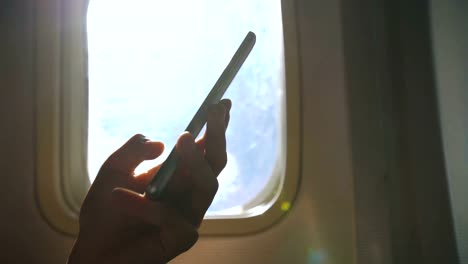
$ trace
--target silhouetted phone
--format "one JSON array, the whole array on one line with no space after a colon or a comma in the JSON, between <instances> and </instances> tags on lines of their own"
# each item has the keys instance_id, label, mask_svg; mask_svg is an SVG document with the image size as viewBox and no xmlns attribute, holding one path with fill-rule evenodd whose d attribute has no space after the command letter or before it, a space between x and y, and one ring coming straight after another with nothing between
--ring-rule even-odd
<instances>
[{"instance_id":1,"label":"silhouetted phone","mask_svg":"<svg viewBox=\"0 0 468 264\"><path fill-rule=\"evenodd\" d=\"M207 121L208 107L219 102L251 51L256 41L256 37L253 32L249 32L225 69L190 122L185 131L188 131L195 138L196 138ZM147 187L145 195L152 200L159 200L164 196L164 192L166 187L177 167L178 159L179 159L174 146L167 159L164 161L159 170Z\"/></svg>"}]
</instances>

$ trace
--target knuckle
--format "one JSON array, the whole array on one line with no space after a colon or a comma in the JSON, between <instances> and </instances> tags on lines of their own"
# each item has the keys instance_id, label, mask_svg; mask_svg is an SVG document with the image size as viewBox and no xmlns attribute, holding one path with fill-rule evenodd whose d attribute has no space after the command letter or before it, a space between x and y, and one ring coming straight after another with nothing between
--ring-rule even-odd
<instances>
[{"instance_id":1,"label":"knuckle","mask_svg":"<svg viewBox=\"0 0 468 264\"><path fill-rule=\"evenodd\" d=\"M203 183L197 183L197 189L205 195L206 197L211 199L211 198L215 196L219 188L219 184L216 178L214 177L209 177L204 180Z\"/></svg>"},{"instance_id":2,"label":"knuckle","mask_svg":"<svg viewBox=\"0 0 468 264\"><path fill-rule=\"evenodd\" d=\"M216 174L220 174L222 171L226 166L228 161L227 157L227 153L225 151L225 153L217 158L216 166L215 170Z\"/></svg>"},{"instance_id":3,"label":"knuckle","mask_svg":"<svg viewBox=\"0 0 468 264\"><path fill-rule=\"evenodd\" d=\"M212 158L208 160L211 160L210 164L214 174L217 175L219 175L223 170L226 166L228 161L227 154L225 151L224 153L216 157L212 157ZM213 156L212 154L211 156Z\"/></svg>"},{"instance_id":4,"label":"knuckle","mask_svg":"<svg viewBox=\"0 0 468 264\"><path fill-rule=\"evenodd\" d=\"M228 160L226 151L221 157L220 164L221 170L224 169L227 164Z\"/></svg>"},{"instance_id":5,"label":"knuckle","mask_svg":"<svg viewBox=\"0 0 468 264\"><path fill-rule=\"evenodd\" d=\"M217 179L213 179L210 183L207 188L208 188L207 192L211 195L209 196L214 196L217 192L219 188L219 181L218 183Z\"/></svg>"},{"instance_id":6,"label":"knuckle","mask_svg":"<svg viewBox=\"0 0 468 264\"><path fill-rule=\"evenodd\" d=\"M195 245L199 238L199 235L196 229L191 229L191 230L187 232L187 237L186 242L182 249L183 252L185 252L187 251Z\"/></svg>"}]
</instances>

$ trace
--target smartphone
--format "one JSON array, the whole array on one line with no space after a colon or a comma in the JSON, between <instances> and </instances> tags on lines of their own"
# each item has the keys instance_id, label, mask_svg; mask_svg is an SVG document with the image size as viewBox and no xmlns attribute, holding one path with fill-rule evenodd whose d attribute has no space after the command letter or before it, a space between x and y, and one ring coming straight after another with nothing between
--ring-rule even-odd
<instances>
[{"instance_id":1,"label":"smartphone","mask_svg":"<svg viewBox=\"0 0 468 264\"><path fill-rule=\"evenodd\" d=\"M185 131L190 132L193 137L196 138L207 121L208 107L219 102L239 70L250 53L256 42L256 36L253 32L249 32L225 69L190 122ZM168 157L163 163L160 168L147 187L145 192L145 196L152 200L160 200L163 198L165 189L176 169L179 158L174 146Z\"/></svg>"}]
</instances>

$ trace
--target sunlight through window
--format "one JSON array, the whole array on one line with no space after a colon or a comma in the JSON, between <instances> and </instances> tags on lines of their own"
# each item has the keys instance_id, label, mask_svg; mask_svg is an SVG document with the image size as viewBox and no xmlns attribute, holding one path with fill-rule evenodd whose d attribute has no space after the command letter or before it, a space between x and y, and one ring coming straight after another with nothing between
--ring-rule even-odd
<instances>
[{"instance_id":1,"label":"sunlight through window","mask_svg":"<svg viewBox=\"0 0 468 264\"><path fill-rule=\"evenodd\" d=\"M140 173L163 161L240 44L248 30L257 34L256 46L232 83L225 96L233 101L230 124L227 134L228 165L219 177L220 187L208 214L213 214L235 208L240 208L258 199L258 195L272 196L263 192L277 190L267 187L273 182L282 182L279 178L284 176L280 165L285 161L281 151L284 108L284 65L281 2L277 0L239 0L223 1L209 0L161 1L141 0L125 1L95 0L90 2L87 18L89 65L88 172L92 182L105 158L134 134L141 133L151 139L163 141L167 147L164 155L154 161L145 162L137 169Z\"/></svg>"}]
</instances>

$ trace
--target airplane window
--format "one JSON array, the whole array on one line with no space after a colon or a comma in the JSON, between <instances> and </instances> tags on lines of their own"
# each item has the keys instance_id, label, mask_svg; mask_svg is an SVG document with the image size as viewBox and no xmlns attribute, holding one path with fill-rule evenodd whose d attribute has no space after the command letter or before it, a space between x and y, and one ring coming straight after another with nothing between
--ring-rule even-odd
<instances>
[{"instance_id":1,"label":"airplane window","mask_svg":"<svg viewBox=\"0 0 468 264\"><path fill-rule=\"evenodd\" d=\"M257 199L259 195L272 196L264 193L279 190L271 187L272 183L280 183L284 173L278 170L285 157L281 152L284 109L284 61L281 1L258 0L254 1L248 0L223 1L209 0L159 1L139 0L129 1L102 0L90 2L87 19L89 66L88 172L91 183L100 166L108 155L136 133L142 133L151 139L163 141L167 147L163 156L154 161L143 163L136 171L141 172L163 161L234 53L248 31L254 31L257 36L256 46L232 83L225 96L234 102L227 136L228 164L219 177L220 189L207 215L218 215L229 210L241 215L243 206Z\"/></svg>"},{"instance_id":2,"label":"airplane window","mask_svg":"<svg viewBox=\"0 0 468 264\"><path fill-rule=\"evenodd\" d=\"M468 4L464 10L457 1L451 1L432 2L431 7L431 18L435 77L437 90L439 114L440 119L445 161L453 221L458 248L460 263L468 263L468 208L466 204L466 190L468 186L468 100L468 52L468 36L465 31L468 20L465 14L468 9Z\"/></svg>"}]
</instances>

